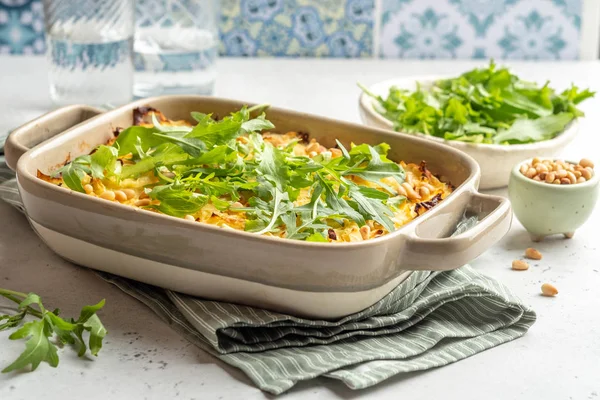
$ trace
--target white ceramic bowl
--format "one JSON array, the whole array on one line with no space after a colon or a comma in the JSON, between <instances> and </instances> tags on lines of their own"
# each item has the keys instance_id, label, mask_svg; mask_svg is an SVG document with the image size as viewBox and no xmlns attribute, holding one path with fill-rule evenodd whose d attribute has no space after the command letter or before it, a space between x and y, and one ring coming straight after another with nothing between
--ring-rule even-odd
<instances>
[{"instance_id":1,"label":"white ceramic bowl","mask_svg":"<svg viewBox=\"0 0 600 400\"><path fill-rule=\"evenodd\" d=\"M511 170L513 166L524 159L532 158L537 156L552 157L557 157L567 144L573 140L579 129L579 124L577 118L568 125L564 131L553 139L529 144L509 145L483 144L477 144L458 141L449 141L441 138L420 134L412 134L445 144L465 152L474 158L480 164L481 174L480 189L491 189L504 187L508 185ZM386 97L390 87L394 86L410 90L415 90L418 82L423 86L429 84L439 79L447 78L447 76L424 76L384 81L370 86L369 90L375 94ZM375 127L393 130L393 123L376 111L373 106L375 100L366 94L362 93L359 99L359 108L362 121L367 125ZM405 135L408 133L396 132L400 135Z\"/></svg>"}]
</instances>

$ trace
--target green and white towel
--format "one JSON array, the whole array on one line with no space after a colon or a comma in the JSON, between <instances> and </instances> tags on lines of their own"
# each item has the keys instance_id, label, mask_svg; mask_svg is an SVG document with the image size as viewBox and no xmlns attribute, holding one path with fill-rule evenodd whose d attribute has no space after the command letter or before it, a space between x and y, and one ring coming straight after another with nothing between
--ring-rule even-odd
<instances>
[{"instance_id":1,"label":"green and white towel","mask_svg":"<svg viewBox=\"0 0 600 400\"><path fill-rule=\"evenodd\" d=\"M322 376L340 380L353 389L362 389L376 384L398 374L444 366L522 336L535 321L536 315L505 286L467 266L446 272L417 271L378 303L356 314L333 321L311 320L235 304L211 301L185 295L103 273L98 273L101 277L142 302L192 343L225 362L242 370L262 390L275 394L283 393L300 381ZM23 212L14 180L10 171L0 166L0 193L0 197Z\"/></svg>"}]
</instances>

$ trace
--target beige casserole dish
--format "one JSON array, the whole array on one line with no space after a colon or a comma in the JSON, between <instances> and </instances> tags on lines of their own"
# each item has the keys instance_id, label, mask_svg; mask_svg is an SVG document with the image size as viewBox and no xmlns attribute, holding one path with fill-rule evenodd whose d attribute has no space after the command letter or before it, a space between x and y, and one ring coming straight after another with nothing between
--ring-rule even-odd
<instances>
[{"instance_id":1,"label":"beige casserole dish","mask_svg":"<svg viewBox=\"0 0 600 400\"><path fill-rule=\"evenodd\" d=\"M156 108L173 119L188 119L192 110L223 116L242 107L244 102L201 96L168 96L140 100L107 112L84 106L70 106L49 113L15 130L8 138L5 151L8 165L17 172L18 185L30 224L48 246L59 255L77 264L192 295L255 306L315 318L335 318L357 312L378 301L415 270L444 270L457 268L477 257L504 236L510 226L512 215L508 199L477 193L481 170L472 158L458 150L430 141L387 131L276 108L267 110L267 116L278 132L297 131L306 132L325 146L334 146L336 138L345 146L351 142L374 144L385 142L391 146L390 159L417 163L424 159L432 173L445 176L456 188L453 193L429 211L394 232L376 239L353 243L315 243L268 237L184 220L88 196L44 181L36 177L37 170L47 174L66 160L89 152L112 137L114 128L131 126L134 108L145 106ZM453 237L448 237L465 212L476 214L481 221L468 231Z\"/></svg>"}]
</instances>

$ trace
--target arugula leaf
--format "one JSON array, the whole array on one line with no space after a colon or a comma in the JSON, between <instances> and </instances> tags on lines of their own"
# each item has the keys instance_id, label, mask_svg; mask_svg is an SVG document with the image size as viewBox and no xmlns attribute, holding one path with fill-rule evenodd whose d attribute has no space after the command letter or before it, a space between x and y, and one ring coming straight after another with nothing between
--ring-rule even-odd
<instances>
[{"instance_id":1,"label":"arugula leaf","mask_svg":"<svg viewBox=\"0 0 600 400\"><path fill-rule=\"evenodd\" d=\"M162 165L170 165L187 160L190 156L182 150L179 146L169 143L164 143L151 150L154 150L147 157L134 164L130 164L123 166L120 176L122 178L127 178L140 175Z\"/></svg>"},{"instance_id":2,"label":"arugula leaf","mask_svg":"<svg viewBox=\"0 0 600 400\"><path fill-rule=\"evenodd\" d=\"M119 157L129 154L137 154L137 145L144 152L165 142L165 139L154 134L159 131L155 128L151 128L140 126L131 126L120 133L113 146L117 148Z\"/></svg>"},{"instance_id":3,"label":"arugula leaf","mask_svg":"<svg viewBox=\"0 0 600 400\"><path fill-rule=\"evenodd\" d=\"M242 123L241 128L245 132L249 133L257 131L261 131L274 128L274 125L269 121L265 119L265 114L263 113L258 117L252 120L247 121Z\"/></svg>"},{"instance_id":4,"label":"arugula leaf","mask_svg":"<svg viewBox=\"0 0 600 400\"><path fill-rule=\"evenodd\" d=\"M380 199L365 196L361 191L355 187L350 187L350 196L358 205L359 210L363 217L368 220L370 219L378 222L389 232L393 232L395 229L393 221L389 218L394 215L391 210L385 205L384 205Z\"/></svg>"},{"instance_id":5,"label":"arugula leaf","mask_svg":"<svg viewBox=\"0 0 600 400\"><path fill-rule=\"evenodd\" d=\"M306 238L306 241L309 242L328 242L327 238L322 234L318 232L315 232Z\"/></svg>"},{"instance_id":6,"label":"arugula leaf","mask_svg":"<svg viewBox=\"0 0 600 400\"><path fill-rule=\"evenodd\" d=\"M90 352L96 356L102 347L102 341L107 332L96 313L104 306L104 300L93 306L86 306L82 309L80 317L77 321L72 319L68 320L59 317L59 310L49 311L44 307L39 296L33 293L26 294L5 289L0 289L0 295L18 304L18 312L13 315L0 315L0 321L5 320L11 321L10 325L4 324L0 329L6 329L18 326L27 313L40 319L25 323L9 336L10 340L26 339L25 349L15 361L1 371L4 373L23 369L30 365L33 372L43 361L54 367L58 367L59 359L56 345L50 340L55 334L62 343L74 344L78 342L80 347L78 353L81 358L85 354L87 349L83 336L83 332L89 332L89 342ZM39 310L31 307L36 306Z\"/></svg>"},{"instance_id":7,"label":"arugula leaf","mask_svg":"<svg viewBox=\"0 0 600 400\"><path fill-rule=\"evenodd\" d=\"M568 113L560 113L562 114L552 115L533 120L526 119L517 120L509 129L499 132L494 138L495 143L501 143L505 142L516 143L524 143L533 142L551 139L557 133L563 130L565 127L573 118L572 114Z\"/></svg>"},{"instance_id":8,"label":"arugula leaf","mask_svg":"<svg viewBox=\"0 0 600 400\"><path fill-rule=\"evenodd\" d=\"M101 145L96 150L90 157L90 169L93 178L104 179L106 170L111 175L117 172L117 164L120 166L117 162L118 150L113 147Z\"/></svg>"},{"instance_id":9,"label":"arugula leaf","mask_svg":"<svg viewBox=\"0 0 600 400\"><path fill-rule=\"evenodd\" d=\"M9 340L27 339L24 352L12 363L1 371L5 373L25 368L26 366L31 365L31 370L34 371L42 361L46 362L53 367L57 367L59 361L56 346L50 342L47 333L52 329L46 319L38 321L32 321L25 324L18 330L9 336Z\"/></svg>"},{"instance_id":10,"label":"arugula leaf","mask_svg":"<svg viewBox=\"0 0 600 400\"><path fill-rule=\"evenodd\" d=\"M381 179L389 177L394 177L401 183L404 181L405 172L401 166L389 160L383 155L376 151L376 148L369 146L368 145L370 158L367 165L363 167L356 167L348 169L343 175L355 175L384 187L390 192L394 191L385 186L381 181Z\"/></svg>"},{"instance_id":11,"label":"arugula leaf","mask_svg":"<svg viewBox=\"0 0 600 400\"><path fill-rule=\"evenodd\" d=\"M356 222L360 226L364 226L366 222L362 214L353 209L349 204L341 195L341 193L335 191L334 185L330 181L326 180L322 173L318 172L316 175L325 193L325 200L329 207L337 213L343 215Z\"/></svg>"},{"instance_id":12,"label":"arugula leaf","mask_svg":"<svg viewBox=\"0 0 600 400\"><path fill-rule=\"evenodd\" d=\"M206 146L202 140L195 138L191 138L185 137L186 133L183 132L174 131L166 134L158 133L154 133L155 136L162 138L181 147L182 150L189 154L193 157L199 157L202 152L206 150Z\"/></svg>"},{"instance_id":13,"label":"arugula leaf","mask_svg":"<svg viewBox=\"0 0 600 400\"><path fill-rule=\"evenodd\" d=\"M280 215L287 211L287 207L289 207L289 198L287 193L283 193L277 189L275 189L273 197L273 208L271 218L267 226L263 229L257 232L257 234L261 234L266 233L271 231Z\"/></svg>"},{"instance_id":14,"label":"arugula leaf","mask_svg":"<svg viewBox=\"0 0 600 400\"><path fill-rule=\"evenodd\" d=\"M78 192L85 193L82 181L84 179L89 168L84 164L76 162L72 162L67 164L56 172L62 174L62 178L65 184L71 189Z\"/></svg>"},{"instance_id":15,"label":"arugula leaf","mask_svg":"<svg viewBox=\"0 0 600 400\"><path fill-rule=\"evenodd\" d=\"M257 167L257 170L267 179L275 183L278 188L281 192L284 188L288 179L288 171L282 151L274 147L269 143L264 143L262 151L260 154L260 162Z\"/></svg>"},{"instance_id":16,"label":"arugula leaf","mask_svg":"<svg viewBox=\"0 0 600 400\"><path fill-rule=\"evenodd\" d=\"M182 187L170 186L164 186L154 187L149 194L150 198L161 201L159 205L151 205L147 207L156 209L166 214L181 217L189 214L193 214L200 210L208 201L207 197L208 196L192 192Z\"/></svg>"}]
</instances>

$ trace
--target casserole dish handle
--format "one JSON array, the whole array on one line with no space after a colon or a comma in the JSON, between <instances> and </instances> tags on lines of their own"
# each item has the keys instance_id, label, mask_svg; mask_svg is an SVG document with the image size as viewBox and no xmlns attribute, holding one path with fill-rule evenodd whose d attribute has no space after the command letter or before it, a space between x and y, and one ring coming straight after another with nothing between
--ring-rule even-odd
<instances>
[{"instance_id":1,"label":"casserole dish handle","mask_svg":"<svg viewBox=\"0 0 600 400\"><path fill-rule=\"evenodd\" d=\"M78 124L104 112L103 110L85 105L72 105L49 112L36 119L29 122L14 130L8 137L5 144L5 153L6 163L11 170L15 171L17 163L20 157L32 147L52 137L57 135Z\"/></svg>"},{"instance_id":2,"label":"casserole dish handle","mask_svg":"<svg viewBox=\"0 0 600 400\"><path fill-rule=\"evenodd\" d=\"M449 270L457 268L473 260L501 239L510 229L512 218L512 211L509 200L503 197L472 192L470 196L466 208L458 211L462 213L469 212L478 216L479 222L473 227L462 233L455 236L444 238L429 238L423 237L428 229L424 227L425 221L417 226L414 232L408 238L402 263L401 268L407 270ZM440 265L440 257L444 258L444 263Z\"/></svg>"}]
</instances>

